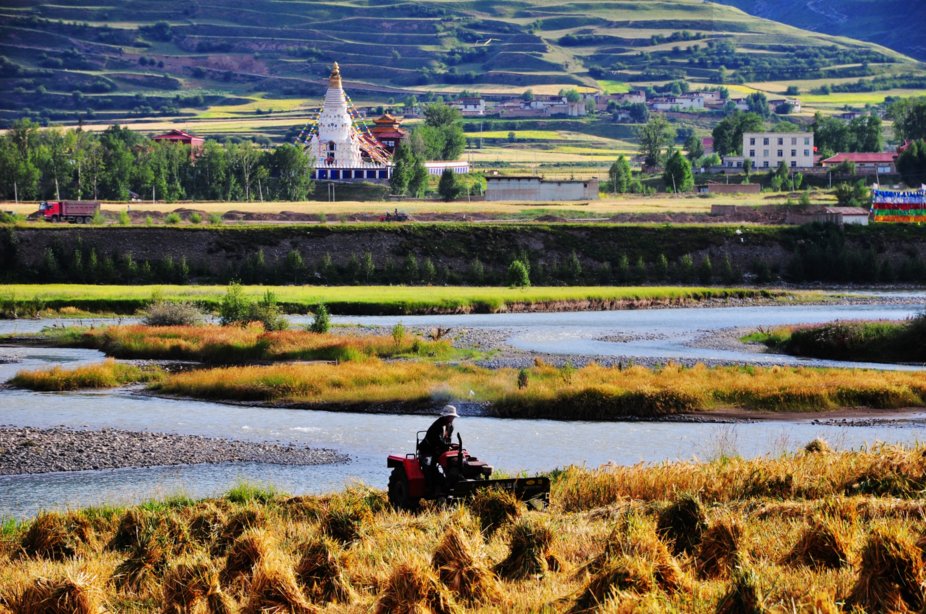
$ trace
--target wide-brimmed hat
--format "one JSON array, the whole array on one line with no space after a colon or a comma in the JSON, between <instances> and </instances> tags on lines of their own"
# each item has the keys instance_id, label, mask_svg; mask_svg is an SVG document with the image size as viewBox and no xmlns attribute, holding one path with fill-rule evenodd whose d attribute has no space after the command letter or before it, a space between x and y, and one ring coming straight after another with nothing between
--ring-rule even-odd
<instances>
[{"instance_id":1,"label":"wide-brimmed hat","mask_svg":"<svg viewBox=\"0 0 926 614\"><path fill-rule=\"evenodd\" d=\"M451 405L446 405L441 409L440 414L441 417L458 417L457 408Z\"/></svg>"}]
</instances>

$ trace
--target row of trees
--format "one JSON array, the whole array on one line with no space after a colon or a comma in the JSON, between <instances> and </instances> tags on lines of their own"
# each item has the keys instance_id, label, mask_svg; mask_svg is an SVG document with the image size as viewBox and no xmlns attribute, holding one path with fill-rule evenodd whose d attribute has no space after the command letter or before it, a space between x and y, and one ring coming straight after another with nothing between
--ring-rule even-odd
<instances>
[{"instance_id":1,"label":"row of trees","mask_svg":"<svg viewBox=\"0 0 926 614\"><path fill-rule=\"evenodd\" d=\"M192 157L189 146L173 143L157 142L140 133L115 125L99 134L79 130L43 129L29 120L18 120L8 133L0 138L0 198L25 200L44 199L83 199L128 200L132 195L171 202L182 199L221 200L306 200L314 188L312 178L312 159L296 145L287 144L268 150L261 150L248 140L240 143L206 141L203 150Z\"/></svg>"}]
</instances>

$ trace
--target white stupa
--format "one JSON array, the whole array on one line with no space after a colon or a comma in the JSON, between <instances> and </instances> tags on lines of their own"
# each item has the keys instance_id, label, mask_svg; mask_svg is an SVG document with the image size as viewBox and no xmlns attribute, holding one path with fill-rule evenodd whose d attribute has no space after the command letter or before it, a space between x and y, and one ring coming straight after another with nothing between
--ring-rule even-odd
<instances>
[{"instance_id":1,"label":"white stupa","mask_svg":"<svg viewBox=\"0 0 926 614\"><path fill-rule=\"evenodd\" d=\"M348 101L342 86L341 76L338 64L334 63L323 105L317 121L317 127L309 142L309 150L316 160L315 179L322 180L349 181L354 180L384 180L389 178L390 166L389 156L372 135L360 130L355 124Z\"/></svg>"}]
</instances>

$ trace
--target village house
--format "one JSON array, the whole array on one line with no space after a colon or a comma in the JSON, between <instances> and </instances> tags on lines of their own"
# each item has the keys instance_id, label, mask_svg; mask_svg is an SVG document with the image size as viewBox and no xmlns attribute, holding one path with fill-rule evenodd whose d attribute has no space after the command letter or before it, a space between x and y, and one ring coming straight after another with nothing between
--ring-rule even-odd
<instances>
[{"instance_id":1,"label":"village house","mask_svg":"<svg viewBox=\"0 0 926 614\"><path fill-rule=\"evenodd\" d=\"M511 201L515 200L536 201L556 201L597 200L599 196L599 179L579 180L547 180L537 176L497 176L488 175L486 179L486 186L485 200L490 201Z\"/></svg>"},{"instance_id":2,"label":"village house","mask_svg":"<svg viewBox=\"0 0 926 614\"><path fill-rule=\"evenodd\" d=\"M519 118L532 117L550 117L560 115L572 117L586 116L587 112L584 99L574 103L568 102L564 96L539 95L528 101L520 98L507 100L496 105L496 110L499 117Z\"/></svg>"},{"instance_id":3,"label":"village house","mask_svg":"<svg viewBox=\"0 0 926 614\"><path fill-rule=\"evenodd\" d=\"M677 96L664 96L651 99L650 106L653 110L662 111L696 111L705 109L705 100L701 93L690 93Z\"/></svg>"},{"instance_id":4,"label":"village house","mask_svg":"<svg viewBox=\"0 0 926 614\"><path fill-rule=\"evenodd\" d=\"M482 117L486 115L486 100L476 97L463 97L449 103L449 106L455 108L465 117Z\"/></svg>"},{"instance_id":5,"label":"village house","mask_svg":"<svg viewBox=\"0 0 926 614\"><path fill-rule=\"evenodd\" d=\"M800 100L795 98L779 98L777 99L770 99L768 102L769 108L772 113L775 113L780 106L787 104L791 106L791 113L801 113L802 107Z\"/></svg>"},{"instance_id":6,"label":"village house","mask_svg":"<svg viewBox=\"0 0 926 614\"><path fill-rule=\"evenodd\" d=\"M202 152L204 145L204 138L192 135L184 131L176 129L173 129L165 133L156 136L152 139L157 142L179 143L189 146L191 150L190 155L193 157L199 156Z\"/></svg>"},{"instance_id":7,"label":"village house","mask_svg":"<svg viewBox=\"0 0 926 614\"><path fill-rule=\"evenodd\" d=\"M857 152L851 153L839 153L831 157L821 161L821 166L828 169L831 169L845 163L854 163L857 173L866 174L892 174L896 173L896 160L899 154L888 152L877 152L873 153Z\"/></svg>"}]
</instances>

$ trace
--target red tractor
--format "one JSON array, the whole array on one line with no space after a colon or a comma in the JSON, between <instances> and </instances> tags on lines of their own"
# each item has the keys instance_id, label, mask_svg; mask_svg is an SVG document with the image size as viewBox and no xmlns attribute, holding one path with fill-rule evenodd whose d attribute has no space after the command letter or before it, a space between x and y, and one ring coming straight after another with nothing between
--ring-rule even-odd
<instances>
[{"instance_id":1,"label":"red tractor","mask_svg":"<svg viewBox=\"0 0 926 614\"><path fill-rule=\"evenodd\" d=\"M508 491L520 500L544 506L549 504L550 481L548 477L531 477L508 479L489 479L493 471L493 467L471 455L463 448L462 439L458 434L458 443L451 445L450 449L438 457L436 468L430 470L424 464L424 458L417 453L424 430L417 433L416 452L404 455L389 455L386 466L392 469L389 481L388 495L391 503L395 508L411 510L416 509L422 499L430 500L449 501L467 498L484 488L494 488Z\"/></svg>"}]
</instances>

